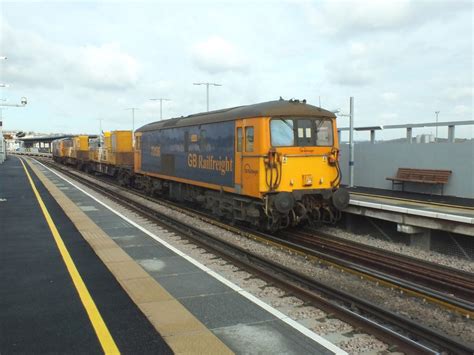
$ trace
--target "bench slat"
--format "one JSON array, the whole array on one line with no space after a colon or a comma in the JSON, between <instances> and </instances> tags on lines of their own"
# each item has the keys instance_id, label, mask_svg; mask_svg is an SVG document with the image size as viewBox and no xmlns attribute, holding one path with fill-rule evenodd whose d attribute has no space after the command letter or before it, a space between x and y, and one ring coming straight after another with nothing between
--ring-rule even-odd
<instances>
[{"instance_id":1,"label":"bench slat","mask_svg":"<svg viewBox=\"0 0 474 355\"><path fill-rule=\"evenodd\" d=\"M448 181L452 171L448 170L423 169L405 168L398 168L397 173L395 177L388 177L385 179L393 181L412 182L431 184L446 184Z\"/></svg>"}]
</instances>

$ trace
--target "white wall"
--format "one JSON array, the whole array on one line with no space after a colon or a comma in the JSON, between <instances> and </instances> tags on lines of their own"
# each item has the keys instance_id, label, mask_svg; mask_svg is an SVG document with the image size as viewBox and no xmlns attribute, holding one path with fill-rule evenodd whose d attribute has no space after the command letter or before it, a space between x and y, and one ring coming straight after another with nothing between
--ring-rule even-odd
<instances>
[{"instance_id":1,"label":"white wall","mask_svg":"<svg viewBox=\"0 0 474 355\"><path fill-rule=\"evenodd\" d=\"M452 170L452 174L448 183L444 188L444 194L461 197L474 198L474 141L459 143L434 143L426 144L390 143L378 142L374 144L368 143L355 143L354 183L356 186L391 189L391 181L386 180L386 177L395 176L399 167L427 169L439 169ZM349 180L348 157L348 144L341 144L341 169L343 176L343 184L348 184ZM422 184L405 184L406 191L425 192L430 192L432 186L422 186Z\"/></svg>"}]
</instances>

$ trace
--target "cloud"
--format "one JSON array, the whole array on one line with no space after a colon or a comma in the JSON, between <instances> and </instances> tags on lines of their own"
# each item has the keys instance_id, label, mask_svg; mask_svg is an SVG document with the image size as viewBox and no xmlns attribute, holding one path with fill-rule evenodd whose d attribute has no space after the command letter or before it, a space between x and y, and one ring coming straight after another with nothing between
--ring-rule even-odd
<instances>
[{"instance_id":1,"label":"cloud","mask_svg":"<svg viewBox=\"0 0 474 355\"><path fill-rule=\"evenodd\" d=\"M381 99L387 102L394 102L398 101L399 97L398 93L390 92L385 92L381 94L380 95Z\"/></svg>"},{"instance_id":2,"label":"cloud","mask_svg":"<svg viewBox=\"0 0 474 355\"><path fill-rule=\"evenodd\" d=\"M15 86L32 88L36 87L56 89L67 87L80 87L99 90L120 90L132 87L138 82L139 71L139 64L132 56L121 50L119 45L115 43L107 43L97 46L88 45L82 46L62 45L49 41L34 33L15 29L9 25L6 21L2 21L2 49L9 59L5 64L3 70L3 77L6 82L14 82Z\"/></svg>"},{"instance_id":3,"label":"cloud","mask_svg":"<svg viewBox=\"0 0 474 355\"><path fill-rule=\"evenodd\" d=\"M446 3L435 1L399 0L386 1L374 0L355 0L335 1L325 0L327 1L318 2L318 6L312 3L306 3L304 6L306 15L309 21L318 32L328 35L353 35L356 33L363 33L377 31L398 31L402 29L420 25L433 19L433 17L442 17L450 13L470 8L470 1L458 1Z\"/></svg>"},{"instance_id":4,"label":"cloud","mask_svg":"<svg viewBox=\"0 0 474 355\"><path fill-rule=\"evenodd\" d=\"M453 86L455 87L450 87L445 90L445 93L448 99L455 101L459 100L468 99L472 99L474 96L474 87L470 86Z\"/></svg>"},{"instance_id":5,"label":"cloud","mask_svg":"<svg viewBox=\"0 0 474 355\"><path fill-rule=\"evenodd\" d=\"M248 69L248 61L238 48L231 43L218 36L212 36L206 40L196 43L192 48L192 54L193 60L197 67L202 70L211 74L226 72L246 72Z\"/></svg>"},{"instance_id":6,"label":"cloud","mask_svg":"<svg viewBox=\"0 0 474 355\"><path fill-rule=\"evenodd\" d=\"M453 111L455 115L459 115L463 116L471 113L473 108L466 105L458 105L454 107Z\"/></svg>"},{"instance_id":7,"label":"cloud","mask_svg":"<svg viewBox=\"0 0 474 355\"><path fill-rule=\"evenodd\" d=\"M371 52L367 44L362 42L351 42L348 46L343 48L339 53L335 53L326 63L325 67L328 78L333 84L352 86L363 86L368 85L374 81L377 75L375 67L370 64Z\"/></svg>"},{"instance_id":8,"label":"cloud","mask_svg":"<svg viewBox=\"0 0 474 355\"><path fill-rule=\"evenodd\" d=\"M131 56L121 50L119 45L115 43L110 43L98 47L90 46L86 46L70 50L68 54L68 61L73 69L74 67L73 75L76 76L76 82L87 87L97 89L109 89L116 90L129 88L136 85L138 78L138 73L139 69L137 61Z\"/></svg>"}]
</instances>

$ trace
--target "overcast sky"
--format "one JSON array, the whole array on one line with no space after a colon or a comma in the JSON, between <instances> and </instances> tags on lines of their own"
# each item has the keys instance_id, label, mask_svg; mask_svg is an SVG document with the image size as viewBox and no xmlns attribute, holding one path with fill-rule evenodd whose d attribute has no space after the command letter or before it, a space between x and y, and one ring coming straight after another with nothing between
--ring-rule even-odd
<instances>
[{"instance_id":1,"label":"overcast sky","mask_svg":"<svg viewBox=\"0 0 474 355\"><path fill-rule=\"evenodd\" d=\"M137 107L135 128L159 118L159 103L148 99L163 97L173 100L163 104L164 118L201 112L206 110L205 87L191 84L206 81L221 83L223 87L211 87L210 100L211 110L272 100L280 97L306 99L311 103L329 109L349 110L349 96L355 96L355 126L397 124L434 121L438 109L440 121L473 120L473 9L471 1L377 1L240 1L232 2L132 1L128 2L90 1L15 2L1 1L1 39L0 55L9 58L0 62L0 83L9 84L9 88L0 88L2 97L15 104L23 95L28 98L28 107L3 110L4 128L45 132L98 133L100 117L104 130L131 129L132 123L130 107ZM457 136L472 136L473 126L457 130ZM415 134L434 132L432 128L415 131ZM347 118L340 118L339 126L347 126ZM386 131L382 135L388 138L393 134Z\"/></svg>"}]
</instances>

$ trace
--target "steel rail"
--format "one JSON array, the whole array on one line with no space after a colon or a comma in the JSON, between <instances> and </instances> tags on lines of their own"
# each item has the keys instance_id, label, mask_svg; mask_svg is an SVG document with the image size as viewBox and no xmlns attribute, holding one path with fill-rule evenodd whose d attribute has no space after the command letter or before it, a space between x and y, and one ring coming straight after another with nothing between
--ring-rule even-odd
<instances>
[{"instance_id":1,"label":"steel rail","mask_svg":"<svg viewBox=\"0 0 474 355\"><path fill-rule=\"evenodd\" d=\"M347 260L352 260L359 264L386 271L390 273L429 287L458 297L469 301L474 299L474 276L473 274L427 262L423 260L408 257L375 248L332 236L313 230L299 230L295 231L282 232L283 234L297 241L335 255L343 256Z\"/></svg>"},{"instance_id":2,"label":"steel rail","mask_svg":"<svg viewBox=\"0 0 474 355\"><path fill-rule=\"evenodd\" d=\"M404 257L392 258L388 255L384 255L383 251L376 252L364 251L363 249L336 241L325 240L316 234L310 234L303 231L280 232L279 237L284 238L298 245L305 246L308 252L314 251L319 256L323 253L329 261L329 256L336 257L332 261L342 260L341 263L358 270L365 269L368 274L379 275L386 281L392 281L400 286L419 292L424 292L431 297L435 297L444 302L449 303L469 311L474 315L474 291L471 287L471 280L459 281L450 279L449 275L437 275L438 268L434 267L430 268L422 263L405 263Z\"/></svg>"},{"instance_id":3,"label":"steel rail","mask_svg":"<svg viewBox=\"0 0 474 355\"><path fill-rule=\"evenodd\" d=\"M403 263L408 265L409 264L422 268L429 272L435 272L439 275L444 275L444 277L448 277L461 283L468 283L470 288L474 290L474 274L469 272L460 270L447 266L424 260L411 256L403 255ZM307 233L317 233L317 238L323 238L327 240L333 240L341 243L350 245L356 248L376 253L380 252L380 248L365 244L355 242L313 229L309 229ZM395 252L384 250L384 258L391 258L398 262L399 260L400 254Z\"/></svg>"}]
</instances>

